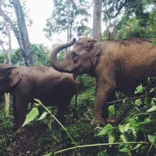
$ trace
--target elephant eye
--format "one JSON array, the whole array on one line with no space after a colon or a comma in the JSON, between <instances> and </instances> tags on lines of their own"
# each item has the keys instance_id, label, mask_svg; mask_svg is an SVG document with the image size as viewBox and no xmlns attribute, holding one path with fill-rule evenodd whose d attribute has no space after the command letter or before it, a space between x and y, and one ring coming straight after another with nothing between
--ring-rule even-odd
<instances>
[{"instance_id":1,"label":"elephant eye","mask_svg":"<svg viewBox=\"0 0 156 156\"><path fill-rule=\"evenodd\" d=\"M75 53L73 55L73 61L75 62L79 59L79 55Z\"/></svg>"}]
</instances>

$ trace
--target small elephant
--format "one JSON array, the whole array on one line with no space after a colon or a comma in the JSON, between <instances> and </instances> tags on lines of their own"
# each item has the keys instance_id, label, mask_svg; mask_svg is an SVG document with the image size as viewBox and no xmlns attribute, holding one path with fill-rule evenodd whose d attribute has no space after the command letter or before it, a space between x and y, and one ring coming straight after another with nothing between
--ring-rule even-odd
<instances>
[{"instance_id":1,"label":"small elephant","mask_svg":"<svg viewBox=\"0 0 156 156\"><path fill-rule=\"evenodd\" d=\"M75 39L69 43L63 44L55 48L51 54L50 59L51 65L57 70L61 72L73 73L74 77L86 73L96 78L96 103L94 107L94 118L91 122L92 125L100 125L105 124L105 120L108 115L108 108L107 101L111 99L116 91L121 91L129 96L133 96L136 87L141 83L148 77L156 77L156 46L152 46L152 40L146 39L119 40L111 41L105 41L99 42L90 38L84 38L79 39L76 43ZM63 49L72 46L73 44L73 49L69 53L62 62L57 61L57 54Z\"/></svg>"},{"instance_id":2,"label":"small elephant","mask_svg":"<svg viewBox=\"0 0 156 156\"><path fill-rule=\"evenodd\" d=\"M54 105L58 106L57 116L60 121L60 122L64 123L65 119L64 115L66 113L71 100L74 94L77 94L77 89L78 85L76 81L73 79L73 75L72 74L64 73L59 72L50 67L43 66L37 67L28 67L20 66L18 67L6 64L0 64L0 94L8 92L12 94L13 98L13 112L15 124L15 130L16 130L21 127L26 117L28 103L33 102L34 97L35 98L39 99L46 105Z\"/></svg>"}]
</instances>

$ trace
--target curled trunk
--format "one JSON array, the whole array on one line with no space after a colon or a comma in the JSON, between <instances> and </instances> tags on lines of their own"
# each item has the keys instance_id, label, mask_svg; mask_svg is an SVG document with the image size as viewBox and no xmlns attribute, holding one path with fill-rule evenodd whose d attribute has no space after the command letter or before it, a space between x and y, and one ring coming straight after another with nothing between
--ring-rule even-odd
<instances>
[{"instance_id":1,"label":"curled trunk","mask_svg":"<svg viewBox=\"0 0 156 156\"><path fill-rule=\"evenodd\" d=\"M57 55L60 51L73 45L76 41L74 38L71 42L64 44L61 45L55 48L52 52L50 56L50 63L53 68L61 72L63 72L72 73L73 71L71 60L66 59L61 62L60 63L57 59Z\"/></svg>"}]
</instances>

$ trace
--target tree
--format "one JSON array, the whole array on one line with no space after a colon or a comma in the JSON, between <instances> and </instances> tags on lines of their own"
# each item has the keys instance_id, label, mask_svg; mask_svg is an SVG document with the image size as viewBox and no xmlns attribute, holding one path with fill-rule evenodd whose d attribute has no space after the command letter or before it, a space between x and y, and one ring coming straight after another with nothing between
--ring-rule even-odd
<instances>
[{"instance_id":1,"label":"tree","mask_svg":"<svg viewBox=\"0 0 156 156\"><path fill-rule=\"evenodd\" d=\"M99 41L103 40L102 39L101 28L101 16L102 4L102 0L94 0L94 4L93 15L93 38Z\"/></svg>"},{"instance_id":2,"label":"tree","mask_svg":"<svg viewBox=\"0 0 156 156\"><path fill-rule=\"evenodd\" d=\"M27 66L33 66L34 64L32 57L32 53L30 48L30 44L27 30L25 21L24 14L22 8L22 7L19 0L7 1L0 0L0 16L4 15L3 16L8 24L9 24L15 35L18 42L20 48L21 48L24 59ZM7 8L14 8L16 15L16 17L13 15L9 13L5 10Z\"/></svg>"},{"instance_id":3,"label":"tree","mask_svg":"<svg viewBox=\"0 0 156 156\"><path fill-rule=\"evenodd\" d=\"M34 65L37 66L50 66L49 61L49 55L50 53L47 47L46 47L41 44L32 44L31 46L32 56L33 54L33 59L35 63ZM22 53L21 49L17 49L14 53L13 55L12 53L12 64L15 65L20 65L25 66L25 62L23 56L22 58Z\"/></svg>"},{"instance_id":4,"label":"tree","mask_svg":"<svg viewBox=\"0 0 156 156\"><path fill-rule=\"evenodd\" d=\"M106 30L104 33L104 38L109 40L110 39L126 38L137 37L141 37L154 36L154 35L150 35L151 34L151 28L153 33L154 34L155 34L154 27L156 26L149 27L149 22L151 17L152 18L151 14L153 14L152 12L153 8L155 10L154 6L156 3L154 0L146 0L148 1L142 0L108 0L110 1L103 0L103 16L104 16L103 20L105 21L106 25ZM146 28L148 27L150 28L148 29ZM155 19L152 20L155 21ZM148 34L149 32L149 35L146 35Z\"/></svg>"},{"instance_id":5,"label":"tree","mask_svg":"<svg viewBox=\"0 0 156 156\"><path fill-rule=\"evenodd\" d=\"M10 28L5 19L3 12L1 12L1 4L0 7L0 11L3 18L3 22L5 29L6 32L8 36L8 58L9 62L7 63L11 64L11 39ZM5 110L6 108L6 115L9 115L10 99L10 94L9 93L5 93L5 97L6 105ZM3 45L4 41L3 43L2 40L0 44L2 48L4 53L6 52L6 50ZM6 63L6 59L4 56L4 63Z\"/></svg>"},{"instance_id":6,"label":"tree","mask_svg":"<svg viewBox=\"0 0 156 156\"><path fill-rule=\"evenodd\" d=\"M67 36L67 40L69 40L72 38L73 34L74 31L78 37L86 35L91 32L90 29L87 24L88 20L88 18L90 15L87 11L89 7L89 2L86 0L77 0L79 1L71 0L54 0L54 9L52 15L47 21L46 25L44 29L45 32L47 37L51 37L54 34L64 32L66 29Z\"/></svg>"},{"instance_id":7,"label":"tree","mask_svg":"<svg viewBox=\"0 0 156 156\"><path fill-rule=\"evenodd\" d=\"M19 0L13 0L13 2L17 18L18 25L19 31L21 37L22 43L22 50L21 48L25 61L25 62L27 66L33 66L34 64L32 57L32 53L31 51L29 38L26 25L24 15L22 9L22 7Z\"/></svg>"},{"instance_id":8,"label":"tree","mask_svg":"<svg viewBox=\"0 0 156 156\"><path fill-rule=\"evenodd\" d=\"M156 23L156 10L154 6L154 3L146 1L141 1L137 4L136 4L134 8L132 8L130 12L127 11L126 13L118 23L117 25L118 33L118 34L121 39L130 38L156 38L156 29L155 31ZM150 10L147 10L147 8L150 8Z\"/></svg>"}]
</instances>

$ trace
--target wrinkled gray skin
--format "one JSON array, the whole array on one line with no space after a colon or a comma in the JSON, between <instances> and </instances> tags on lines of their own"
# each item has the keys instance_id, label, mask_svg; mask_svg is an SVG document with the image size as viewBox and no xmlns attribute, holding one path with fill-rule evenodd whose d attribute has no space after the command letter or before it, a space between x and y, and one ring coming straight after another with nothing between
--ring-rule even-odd
<instances>
[{"instance_id":1,"label":"wrinkled gray skin","mask_svg":"<svg viewBox=\"0 0 156 156\"><path fill-rule=\"evenodd\" d=\"M69 43L61 45L54 49L50 57L50 61L52 66L58 71L63 72L73 73L74 77L86 73L96 78L96 102L94 108L94 118L91 122L92 125L100 125L105 124L105 120L108 115L108 108L107 101L111 99L114 95L115 91L121 91L129 96L133 96L134 91L136 87L148 77L156 77L156 47L152 46L152 41L147 39L140 39L117 41L106 41L98 42L90 38L80 38L75 44L75 39ZM70 46L73 45L73 47L71 51L62 62L57 62L57 55L61 50Z\"/></svg>"},{"instance_id":2,"label":"wrinkled gray skin","mask_svg":"<svg viewBox=\"0 0 156 156\"><path fill-rule=\"evenodd\" d=\"M77 82L73 79L73 75L72 74L64 73L59 72L50 67L40 66L42 67L26 67L22 66L16 67L11 65L5 64L0 64L0 94L8 92L12 94L13 98L14 122L15 120L15 130L16 130L21 127L25 119L27 111L28 103L33 101L34 98L40 99L43 103L45 105L54 105L58 106L58 110L57 115L58 119L64 124L65 118L64 116L67 111L70 102L73 96L73 95L77 93Z\"/></svg>"}]
</instances>

